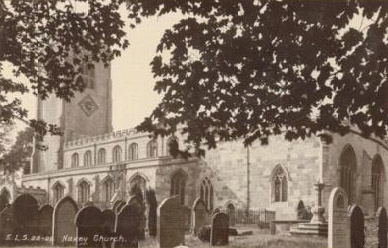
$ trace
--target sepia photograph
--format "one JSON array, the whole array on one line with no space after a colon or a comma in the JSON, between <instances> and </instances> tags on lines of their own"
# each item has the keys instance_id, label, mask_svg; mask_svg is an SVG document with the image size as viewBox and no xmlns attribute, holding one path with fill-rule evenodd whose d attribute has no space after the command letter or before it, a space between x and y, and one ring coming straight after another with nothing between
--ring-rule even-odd
<instances>
[{"instance_id":1,"label":"sepia photograph","mask_svg":"<svg viewBox=\"0 0 388 248\"><path fill-rule=\"evenodd\" d=\"M388 248L388 180L388 77L388 0L0 0L0 247L68 247L135 248L208 248L212 247L255 248Z\"/></svg>"}]
</instances>

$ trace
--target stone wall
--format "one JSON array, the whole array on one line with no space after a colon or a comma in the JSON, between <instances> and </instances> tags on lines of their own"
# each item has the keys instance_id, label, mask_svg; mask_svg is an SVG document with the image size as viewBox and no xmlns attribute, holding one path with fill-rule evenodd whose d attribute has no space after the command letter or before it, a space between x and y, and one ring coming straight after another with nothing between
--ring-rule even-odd
<instances>
[{"instance_id":1,"label":"stone wall","mask_svg":"<svg viewBox=\"0 0 388 248\"><path fill-rule=\"evenodd\" d=\"M355 203L361 206L364 212L368 215L373 215L374 211L374 205L369 205L373 199L370 194L371 188L371 170L373 158L378 155L382 158L385 167L384 180L384 200L383 200L385 207L388 202L388 192L387 188L388 184L386 180L387 177L388 153L387 149L375 142L361 137L361 136L354 134L350 134L343 136L332 134L333 142L327 145L327 154L326 163L324 163L324 181L326 186L324 190L323 198L323 202L327 203L331 190L335 187L339 186L339 164L340 157L345 147L351 147L355 153L357 170L356 175L356 201Z\"/></svg>"}]
</instances>

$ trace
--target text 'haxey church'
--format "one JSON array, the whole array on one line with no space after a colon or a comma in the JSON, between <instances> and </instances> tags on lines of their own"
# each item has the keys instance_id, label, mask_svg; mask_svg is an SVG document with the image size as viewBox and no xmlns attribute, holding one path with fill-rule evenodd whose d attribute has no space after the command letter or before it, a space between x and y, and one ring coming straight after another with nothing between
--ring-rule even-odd
<instances>
[{"instance_id":1,"label":"text 'haxey church'","mask_svg":"<svg viewBox=\"0 0 388 248\"><path fill-rule=\"evenodd\" d=\"M182 159L170 157L169 142L176 142L183 147L183 138L178 135L173 137L152 139L149 134L136 132L132 129L112 132L112 86L110 69L97 64L95 69L89 71L85 77L89 87L82 93L78 93L70 103L53 97L44 101L38 101L38 117L50 123L58 124L63 130L64 136L47 136L45 141L48 151L34 151L30 173L22 177L22 187L18 187L10 177L3 176L1 184L1 196L4 202L11 203L19 195L28 193L35 197L40 204L49 204L53 206L64 196L70 196L81 206L91 201L99 208L111 208L119 202L128 200L135 185L145 195L148 190L155 190L158 204L164 199L173 195L179 195L182 204L191 207L195 199L200 197L210 211L215 208L252 213L257 210L264 209L276 211L276 219L296 219L297 208L301 201L306 206L315 206L317 197L317 192L314 187L318 180L324 183L322 198L323 205L326 209L330 192L335 187L340 186L349 194L349 203L356 203L362 207L365 214L373 215L379 206L386 205L388 201L387 178L385 165L388 164L388 145L350 134L344 136L332 135L333 141L329 143L319 136L292 142L285 141L283 137L274 137L269 140L269 145L263 146L258 142L246 148L240 141L219 144L218 149L206 151L205 158ZM235 221L248 221L244 216Z\"/></svg>"}]
</instances>

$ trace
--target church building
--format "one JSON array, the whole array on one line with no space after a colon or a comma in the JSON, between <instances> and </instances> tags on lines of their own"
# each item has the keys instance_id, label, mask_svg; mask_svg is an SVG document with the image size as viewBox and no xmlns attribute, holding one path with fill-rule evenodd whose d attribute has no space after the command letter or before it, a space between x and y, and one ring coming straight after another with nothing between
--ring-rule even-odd
<instances>
[{"instance_id":1,"label":"church building","mask_svg":"<svg viewBox=\"0 0 388 248\"><path fill-rule=\"evenodd\" d=\"M266 209L276 211L276 219L296 219L296 210L301 200L305 206L315 206L318 193L313 186L318 182L323 183L322 202L326 210L330 191L335 187L341 186L348 194L351 203L357 203L362 207L365 214L373 215L379 206L388 206L387 174L385 166L388 162L388 143L374 139L366 139L352 133L342 136L331 134L332 142L326 142L325 135L289 142L282 136L271 137L268 145L264 146L257 142L248 147L244 147L241 141L220 143L216 149L206 151L205 157L184 159L171 157L168 144L175 142L183 148L183 137L179 136L153 138L148 133L139 133L132 129L117 131L112 131L112 93L111 70L99 65L85 73L87 88L83 93L77 93L70 103L54 97L38 101L38 117L50 123L57 124L64 132L63 136L45 136L44 144L48 146L48 151L34 150L30 173L22 176L22 187L16 187L13 181L4 177L0 183L0 194L11 202L21 193L31 193L41 204L48 203L54 206L63 196L70 196L81 206L90 201L100 208L112 208L116 202L128 200L134 186L141 189L144 196L148 190L155 190L158 203L172 195L180 195L181 204L191 207L196 198L201 197L210 211L215 208L230 209Z\"/></svg>"}]
</instances>

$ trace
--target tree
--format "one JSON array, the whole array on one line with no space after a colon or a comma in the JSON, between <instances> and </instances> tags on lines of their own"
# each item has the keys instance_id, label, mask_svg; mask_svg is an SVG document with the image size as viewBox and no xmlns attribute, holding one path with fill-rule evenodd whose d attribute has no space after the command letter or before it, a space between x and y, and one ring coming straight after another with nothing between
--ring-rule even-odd
<instances>
[{"instance_id":1,"label":"tree","mask_svg":"<svg viewBox=\"0 0 388 248\"><path fill-rule=\"evenodd\" d=\"M28 126L25 130L18 132L15 143L12 146L8 152L4 154L0 160L4 171L14 172L21 168L25 169L25 172L29 172L29 168L30 162L29 160L32 154L32 148L34 133L34 129Z\"/></svg>"},{"instance_id":2,"label":"tree","mask_svg":"<svg viewBox=\"0 0 388 248\"><path fill-rule=\"evenodd\" d=\"M156 80L155 90L164 95L163 99L150 116L137 129L141 131L150 131L157 135L173 134L179 125L184 124L183 133L187 135L187 141L198 149L202 143L213 149L217 142L243 138L245 146L257 140L267 144L269 136L283 134L287 140L302 138L328 131L343 135L349 132L355 132L365 137L383 138L387 135L388 113L388 85L387 81L388 61L388 2L384 0L363 0L317 1L295 0L202 0L169 1L127 0L132 26L136 27L143 18L179 11L186 15L181 21L165 32L158 46L156 55L151 63L153 74Z\"/></svg>"},{"instance_id":3,"label":"tree","mask_svg":"<svg viewBox=\"0 0 388 248\"><path fill-rule=\"evenodd\" d=\"M75 92L84 90L85 84L82 78L82 71L86 68L92 68L94 62L101 62L107 65L115 57L120 55L120 50L128 46L123 29L124 24L118 12L121 1L117 0L104 1L100 0L79 0L65 1L61 0L9 1L0 0L0 123L6 123L16 118L25 120L27 112L21 105L21 99L12 97L16 93L23 94L30 91L44 100L51 94L68 101L73 97ZM48 124L41 120L32 120L28 123L42 136L49 132L59 135L60 131L56 126ZM9 79L4 76L4 65L11 65L13 69L12 73L17 79ZM18 76L24 75L28 80L28 85L20 82Z\"/></svg>"}]
</instances>

